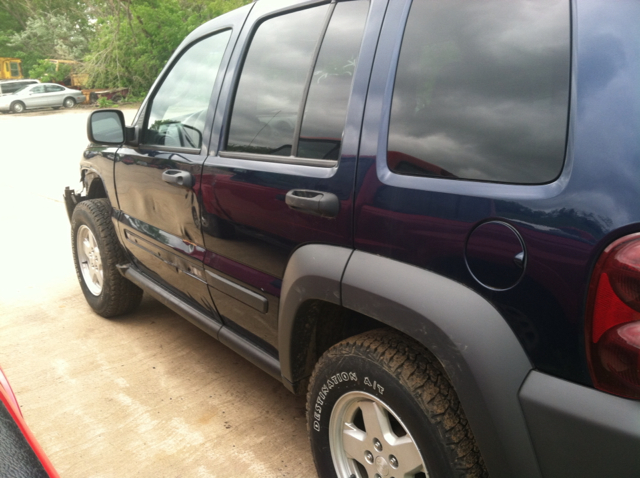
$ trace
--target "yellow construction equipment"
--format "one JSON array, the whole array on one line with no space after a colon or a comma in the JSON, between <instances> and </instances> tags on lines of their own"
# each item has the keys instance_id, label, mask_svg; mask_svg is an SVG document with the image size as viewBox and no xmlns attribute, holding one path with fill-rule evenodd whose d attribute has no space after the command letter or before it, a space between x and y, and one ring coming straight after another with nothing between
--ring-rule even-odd
<instances>
[{"instance_id":1,"label":"yellow construction equipment","mask_svg":"<svg viewBox=\"0 0 640 478\"><path fill-rule=\"evenodd\" d=\"M23 77L21 65L21 60L16 58L0 57L0 79L22 79Z\"/></svg>"}]
</instances>

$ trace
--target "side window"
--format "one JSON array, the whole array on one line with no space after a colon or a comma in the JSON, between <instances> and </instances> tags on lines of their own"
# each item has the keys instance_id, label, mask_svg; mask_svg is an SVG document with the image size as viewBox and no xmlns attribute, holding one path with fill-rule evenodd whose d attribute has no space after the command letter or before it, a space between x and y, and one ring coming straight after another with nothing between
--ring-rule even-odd
<instances>
[{"instance_id":1,"label":"side window","mask_svg":"<svg viewBox=\"0 0 640 478\"><path fill-rule=\"evenodd\" d=\"M148 145L201 149L203 132L213 88L223 56L231 34L229 29L195 43L182 55L166 76L151 103L147 126L144 132L143 142Z\"/></svg>"},{"instance_id":2,"label":"side window","mask_svg":"<svg viewBox=\"0 0 640 478\"><path fill-rule=\"evenodd\" d=\"M30 94L40 94L45 92L45 90L44 86L38 86L31 89Z\"/></svg>"},{"instance_id":3,"label":"side window","mask_svg":"<svg viewBox=\"0 0 640 478\"><path fill-rule=\"evenodd\" d=\"M10 69L11 67L11 76L14 77L19 77L20 75L20 68L18 63L16 62L11 62Z\"/></svg>"},{"instance_id":4,"label":"side window","mask_svg":"<svg viewBox=\"0 0 640 478\"><path fill-rule=\"evenodd\" d=\"M569 2L565 0L537 0L534 5L528 0L511 1L485 0L481 2L421 0L413 2L405 30L395 81L390 118L387 161L390 171L400 174L522 184L540 184L555 180L563 166L567 126L570 74L570 31Z\"/></svg>"},{"instance_id":5,"label":"side window","mask_svg":"<svg viewBox=\"0 0 640 478\"><path fill-rule=\"evenodd\" d=\"M59 92L64 91L64 88L58 85L47 85L46 88L46 92Z\"/></svg>"},{"instance_id":6,"label":"side window","mask_svg":"<svg viewBox=\"0 0 640 478\"><path fill-rule=\"evenodd\" d=\"M361 1L337 3L322 44L312 77L302 123L297 157L338 160L339 156L352 81L355 71L369 6L369 2Z\"/></svg>"},{"instance_id":7,"label":"side window","mask_svg":"<svg viewBox=\"0 0 640 478\"><path fill-rule=\"evenodd\" d=\"M369 5L367 1L355 1L315 7L269 19L260 25L255 34L246 57L236 93L228 134L227 151L279 156L294 156L306 158L338 159L346 114L348 99ZM321 46L318 44L326 30Z\"/></svg>"}]
</instances>

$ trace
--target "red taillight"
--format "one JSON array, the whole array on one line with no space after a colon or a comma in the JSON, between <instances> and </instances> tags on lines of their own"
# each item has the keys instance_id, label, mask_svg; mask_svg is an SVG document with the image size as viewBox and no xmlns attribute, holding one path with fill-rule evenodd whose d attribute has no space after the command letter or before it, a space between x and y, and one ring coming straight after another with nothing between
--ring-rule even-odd
<instances>
[{"instance_id":1,"label":"red taillight","mask_svg":"<svg viewBox=\"0 0 640 478\"><path fill-rule=\"evenodd\" d=\"M613 242L603 253L595 267L590 284L586 320L586 347L590 371L595 387L601 390L628 398L640 399L640 234L635 234Z\"/></svg>"}]
</instances>

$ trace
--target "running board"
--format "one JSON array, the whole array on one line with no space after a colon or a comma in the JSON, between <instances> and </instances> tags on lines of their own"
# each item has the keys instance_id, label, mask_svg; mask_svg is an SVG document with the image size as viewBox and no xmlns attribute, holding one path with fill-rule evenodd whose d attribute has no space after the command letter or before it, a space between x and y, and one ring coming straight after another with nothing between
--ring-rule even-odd
<instances>
[{"instance_id":1,"label":"running board","mask_svg":"<svg viewBox=\"0 0 640 478\"><path fill-rule=\"evenodd\" d=\"M233 330L224 326L221 322L191 306L167 290L159 284L141 272L131 264L117 265L121 274L163 304L244 358L281 382L282 380L279 360L251 342Z\"/></svg>"}]
</instances>

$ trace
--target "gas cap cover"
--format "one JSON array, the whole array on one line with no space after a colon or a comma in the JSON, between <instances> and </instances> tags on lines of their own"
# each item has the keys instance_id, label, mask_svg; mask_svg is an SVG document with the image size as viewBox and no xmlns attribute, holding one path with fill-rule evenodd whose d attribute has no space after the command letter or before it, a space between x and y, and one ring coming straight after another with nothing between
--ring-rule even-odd
<instances>
[{"instance_id":1,"label":"gas cap cover","mask_svg":"<svg viewBox=\"0 0 640 478\"><path fill-rule=\"evenodd\" d=\"M501 221L490 221L477 226L468 237L465 250L465 260L469 271L476 281L488 289L497 290L507 290L515 286L522 279L526 266L526 251L523 239L516 229L511 225Z\"/></svg>"}]
</instances>

